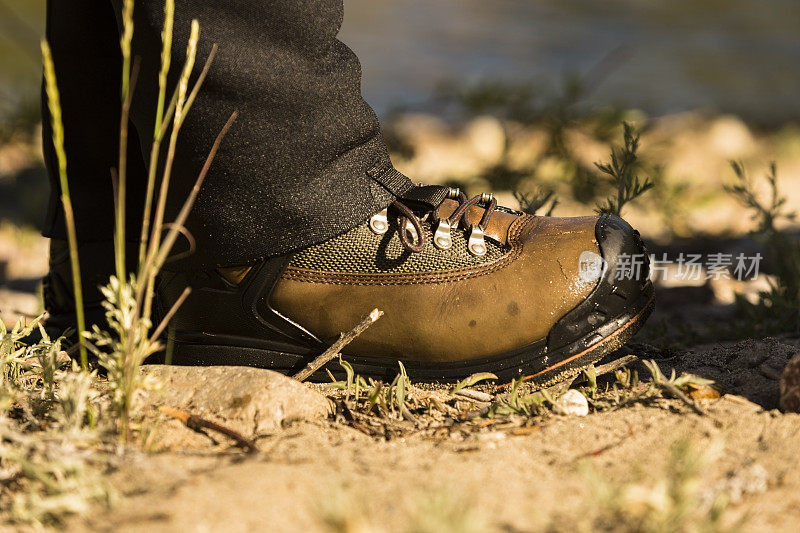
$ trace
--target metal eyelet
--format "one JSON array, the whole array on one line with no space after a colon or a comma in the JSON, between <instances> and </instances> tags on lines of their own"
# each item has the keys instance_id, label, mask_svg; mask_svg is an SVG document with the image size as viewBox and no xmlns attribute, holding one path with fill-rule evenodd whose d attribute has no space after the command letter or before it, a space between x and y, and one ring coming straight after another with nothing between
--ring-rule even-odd
<instances>
[{"instance_id":1,"label":"metal eyelet","mask_svg":"<svg viewBox=\"0 0 800 533\"><path fill-rule=\"evenodd\" d=\"M457 199L459 198L461 193L460 188L449 187L448 193L447 196L449 199Z\"/></svg>"},{"instance_id":2,"label":"metal eyelet","mask_svg":"<svg viewBox=\"0 0 800 533\"><path fill-rule=\"evenodd\" d=\"M487 247L484 236L484 230L478 225L472 225L468 243L468 249L471 254L477 256L484 256L487 252Z\"/></svg>"},{"instance_id":3,"label":"metal eyelet","mask_svg":"<svg viewBox=\"0 0 800 533\"><path fill-rule=\"evenodd\" d=\"M446 220L442 219L439 223L433 238L434 245L439 249L446 250L452 247L451 227Z\"/></svg>"},{"instance_id":4,"label":"metal eyelet","mask_svg":"<svg viewBox=\"0 0 800 533\"><path fill-rule=\"evenodd\" d=\"M371 230L375 233L379 235L383 235L387 232L389 228L388 215L388 209L384 209L377 213L370 218L369 222L369 226Z\"/></svg>"},{"instance_id":5,"label":"metal eyelet","mask_svg":"<svg viewBox=\"0 0 800 533\"><path fill-rule=\"evenodd\" d=\"M492 193L481 193L480 202L485 204L489 204L492 201L494 197Z\"/></svg>"}]
</instances>

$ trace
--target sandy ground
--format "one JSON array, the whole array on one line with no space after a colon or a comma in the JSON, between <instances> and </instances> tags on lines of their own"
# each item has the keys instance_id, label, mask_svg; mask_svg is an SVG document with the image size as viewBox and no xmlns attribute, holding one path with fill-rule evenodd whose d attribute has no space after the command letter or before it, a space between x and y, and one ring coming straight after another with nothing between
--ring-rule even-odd
<instances>
[{"instance_id":1,"label":"sandy ground","mask_svg":"<svg viewBox=\"0 0 800 533\"><path fill-rule=\"evenodd\" d=\"M684 490L695 491L694 507L723 494L728 500L723 525L742 525L745 531L795 531L800 521L800 471L797 467L797 445L800 434L800 415L777 411L778 383L775 373L800 349L800 338L784 338L691 347L658 359L663 371L673 368L716 379L721 398L696 401L705 414L696 414L688 405L673 399L651 397L583 417L545 414L530 418L518 416L437 421L417 412L417 423L359 416L360 426L339 415L287 423L268 431L249 431L261 451L247 455L222 438L215 440L193 433L176 421L148 414L143 425L152 424L159 437L150 454L134 448L110 462L109 481L123 496L113 509L100 508L87 519L74 518L66 524L69 531L371 531L569 531L594 529L592 519L609 510L599 491L644 495L645 501L663 501L665 486L677 467L668 460L675 443L687 442L690 452L679 465L700 459L700 469ZM305 385L313 395L320 391L333 401L341 401L343 393L321 385ZM417 394L448 396L446 386L422 387ZM210 416L221 424L233 421L222 408ZM466 413L480 406L457 404ZM628 512L636 513L636 503L627 501ZM629 367L647 373L636 361ZM500 389L483 389L501 395Z\"/></svg>"},{"instance_id":2,"label":"sandy ground","mask_svg":"<svg viewBox=\"0 0 800 533\"><path fill-rule=\"evenodd\" d=\"M778 412L778 378L785 362L800 350L800 338L714 342L709 332L731 326L733 290L754 293L759 287L709 281L696 286L660 286L658 292L659 308L646 329L621 353L656 359L665 374L672 368L714 379L721 398L698 401L707 414L699 415L677 399L651 398L581 418L546 414L532 418L506 417L468 425L428 421L400 424L388 431L379 420L367 433L341 416L291 422L254 436L261 451L252 455L193 433L177 422L149 412L144 424L163 438L161 447L135 446L110 459L109 480L122 497L111 509L98 506L87 518L72 517L65 525L68 531L509 531L568 531L592 529L596 516L608 511L609 500L597 495L605 488L612 494L639 494L639 499L625 499L624 511L636 516L644 499L656 505L665 498L665 480L670 479L670 450L684 439L703 465L693 482L701 503L724 493L731 501L722 521L729 526L743 520L746 531L796 531L800 525L800 471L797 458L800 416ZM728 158L741 155L757 166L773 155L781 161L791 205L797 205L800 192L800 134L793 130L765 139L750 132L739 120L725 116L692 129L696 117L665 119L650 135L649 151L668 153L673 164L668 179L694 183L682 220L701 233L740 234L751 226L735 203L719 195ZM415 132L408 141L419 148L415 157L398 165L417 178L433 182L494 163L509 134L490 119L475 121L458 135L443 132L416 116L397 126ZM19 221L0 225L0 312L8 323L21 312L34 314L42 307L36 293L36 279L46 270L45 242ZM647 208L630 210L631 219L654 235L666 235L662 213L651 216ZM510 140L523 162L537 142L536 131L518 133ZM581 156L590 161L603 159L608 149L586 142ZM309 388L340 401L341 394L309 384ZM560 215L588 208L564 202ZM5 176L17 176L18 169L6 165ZM466 151L481 159L463 161ZM640 362L635 365L643 377L647 375ZM13 193L18 186L0 183ZM18 167L37 165L25 159ZM445 387L431 392L447 396Z\"/></svg>"},{"instance_id":3,"label":"sandy ground","mask_svg":"<svg viewBox=\"0 0 800 533\"><path fill-rule=\"evenodd\" d=\"M256 457L218 451L197 451L126 455L110 479L126 496L114 510L100 511L89 519L71 521L68 530L133 531L241 531L273 530L414 531L431 519L427 515L442 515L451 522L468 524L470 530L523 531L571 531L598 509L585 470L589 466L611 483L653 486L663 478L666 458L675 439L686 437L699 454L711 448L720 448L702 473L703 488L736 487L735 502L726 516L731 523L747 515L746 531L793 531L800 522L800 473L797 468L797 444L800 431L800 415L784 415L730 395L707 404L708 416L698 416L674 401L661 401L578 418L552 416L539 421L525 434L489 427L471 435L434 439L411 435L390 440L371 438L352 428L329 421L297 423L258 441L264 451ZM331 525L344 519L345 528Z\"/></svg>"}]
</instances>

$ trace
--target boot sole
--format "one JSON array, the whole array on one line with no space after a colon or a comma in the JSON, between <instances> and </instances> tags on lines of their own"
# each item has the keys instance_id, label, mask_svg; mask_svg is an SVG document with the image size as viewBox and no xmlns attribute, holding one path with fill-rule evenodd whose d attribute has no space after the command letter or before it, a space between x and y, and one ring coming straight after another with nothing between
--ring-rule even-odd
<instances>
[{"instance_id":1,"label":"boot sole","mask_svg":"<svg viewBox=\"0 0 800 533\"><path fill-rule=\"evenodd\" d=\"M655 308L655 295L651 293L645 307L618 329L594 345L542 371L529 375L524 376L523 381L528 381L542 388L570 379L601 360L607 355L622 347L626 343L640 330Z\"/></svg>"},{"instance_id":2,"label":"boot sole","mask_svg":"<svg viewBox=\"0 0 800 533\"><path fill-rule=\"evenodd\" d=\"M415 361L402 361L409 376L413 381L434 382L455 382L477 372L489 372L495 374L502 383L521 378L538 386L545 387L573 376L620 347L639 331L654 308L654 289L648 281L631 300L627 301L623 312L567 343L553 349L553 336L508 353L465 361L442 363L423 363ZM266 368L290 375L300 371L316 354L300 354L258 347L254 339L196 333L177 333L171 360L176 364L191 365L236 365ZM395 377L399 370L396 359L358 357L344 354L343 358L351 364L355 372L363 376L389 381ZM332 360L313 375L311 381L324 381L328 380L327 368L337 379L346 375L337 360Z\"/></svg>"}]
</instances>

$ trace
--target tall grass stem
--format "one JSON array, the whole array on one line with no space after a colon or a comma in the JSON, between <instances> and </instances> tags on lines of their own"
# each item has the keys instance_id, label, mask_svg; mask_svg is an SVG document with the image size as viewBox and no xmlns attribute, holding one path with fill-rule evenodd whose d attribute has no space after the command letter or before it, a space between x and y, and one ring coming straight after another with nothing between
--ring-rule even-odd
<instances>
[{"instance_id":1,"label":"tall grass stem","mask_svg":"<svg viewBox=\"0 0 800 533\"><path fill-rule=\"evenodd\" d=\"M171 56L174 20L174 0L166 0L164 10L165 17L162 38L161 68L159 74L159 90L154 132L151 150L147 185L140 238L138 261L139 273L139 278L143 277L141 270L144 266L150 227L150 221L152 206L161 142L163 135L165 115L164 108L167 89L167 79L171 63ZM174 108L171 103L169 115Z\"/></svg>"},{"instance_id":2,"label":"tall grass stem","mask_svg":"<svg viewBox=\"0 0 800 533\"><path fill-rule=\"evenodd\" d=\"M127 158L129 115L132 93L131 45L134 31L133 14L134 4L133 0L124 0L122 9L123 29L120 39L120 45L122 57L122 75L121 92L122 108L120 122L118 177L117 191L115 237L115 264L117 276L120 280L124 280L126 276L125 249L126 233Z\"/></svg>"},{"instance_id":3,"label":"tall grass stem","mask_svg":"<svg viewBox=\"0 0 800 533\"><path fill-rule=\"evenodd\" d=\"M195 61L200 32L199 22L193 19L186 54L186 61L178 83L177 96L169 145L154 218L149 242L145 268L141 269L146 278L140 280L144 293L142 316L149 318L151 313L153 293L154 273L152 269L147 268L147 264L152 265L160 250L160 239L166 207L166 202L175 154L178 136L183 119L189 80Z\"/></svg>"},{"instance_id":4,"label":"tall grass stem","mask_svg":"<svg viewBox=\"0 0 800 533\"><path fill-rule=\"evenodd\" d=\"M58 162L58 168L62 202L66 224L71 265L75 304L78 342L82 370L88 369L88 358L83 336L86 326L84 313L83 298L75 221L67 177L67 161L64 146L64 131L60 101L54 65L50 48L46 40L41 40L41 47L47 96L53 134L53 142Z\"/></svg>"},{"instance_id":5,"label":"tall grass stem","mask_svg":"<svg viewBox=\"0 0 800 533\"><path fill-rule=\"evenodd\" d=\"M203 167L192 189L186 199L170 230L164 239L163 243L155 260L154 265L156 271L159 271L168 258L168 255L178 236L192 208L197 196L224 138L234 123L238 116L238 112L234 111L218 135L207 157Z\"/></svg>"}]
</instances>

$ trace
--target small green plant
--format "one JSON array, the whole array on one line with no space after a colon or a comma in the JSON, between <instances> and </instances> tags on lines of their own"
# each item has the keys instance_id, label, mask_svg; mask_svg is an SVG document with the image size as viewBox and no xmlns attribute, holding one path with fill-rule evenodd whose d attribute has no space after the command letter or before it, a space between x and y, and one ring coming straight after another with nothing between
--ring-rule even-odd
<instances>
[{"instance_id":1,"label":"small green plant","mask_svg":"<svg viewBox=\"0 0 800 533\"><path fill-rule=\"evenodd\" d=\"M419 495L411 502L411 508L407 515L409 522L408 528L402 528L409 533L477 533L490 530L488 517L479 510L475 502L461 494L452 486L447 488Z\"/></svg>"},{"instance_id":2,"label":"small green plant","mask_svg":"<svg viewBox=\"0 0 800 533\"><path fill-rule=\"evenodd\" d=\"M737 179L735 183L725 187L726 191L737 197L741 203L752 210L752 219L757 225L757 231L762 232L776 231L775 223L780 220L794 221L797 216L796 212L785 211L787 200L779 191L777 172L777 166L775 162L771 162L765 178L769 188L769 198L766 203L761 200L756 190L756 185L749 176L744 165L741 161L730 161L731 166Z\"/></svg>"},{"instance_id":3,"label":"small green plant","mask_svg":"<svg viewBox=\"0 0 800 533\"><path fill-rule=\"evenodd\" d=\"M66 441L60 434L27 435L14 430L4 421L0 421L0 485L0 503L8 510L13 521L41 526L61 525L65 517L71 514L86 516L94 503L111 504L116 498L116 493L103 478L101 471L94 467L89 457L90 451L80 441Z\"/></svg>"},{"instance_id":4,"label":"small green plant","mask_svg":"<svg viewBox=\"0 0 800 533\"><path fill-rule=\"evenodd\" d=\"M522 192L516 189L513 193L515 198L519 204L522 211L530 215L537 215L540 210L544 209L544 216L551 216L554 210L560 202L553 191L546 191L541 188L537 188L534 192Z\"/></svg>"},{"instance_id":5,"label":"small green plant","mask_svg":"<svg viewBox=\"0 0 800 533\"><path fill-rule=\"evenodd\" d=\"M42 397L51 400L55 399L55 379L59 366L59 354L61 351L61 338L52 342L43 327L39 324L41 340L38 344L31 347L33 352L36 356L41 371L42 389Z\"/></svg>"},{"instance_id":6,"label":"small green plant","mask_svg":"<svg viewBox=\"0 0 800 533\"><path fill-rule=\"evenodd\" d=\"M483 381L495 380L499 379L495 374L487 372L482 372L478 373L475 373L460 381L451 389L450 393L454 395L459 391L468 387L471 387Z\"/></svg>"},{"instance_id":7,"label":"small green plant","mask_svg":"<svg viewBox=\"0 0 800 533\"><path fill-rule=\"evenodd\" d=\"M97 401L101 393L94 388L97 376L97 371L80 371L73 362L72 368L58 372L57 376L59 389L54 417L60 428L65 432L76 434L83 430L88 425L93 428L98 415Z\"/></svg>"},{"instance_id":8,"label":"small green plant","mask_svg":"<svg viewBox=\"0 0 800 533\"><path fill-rule=\"evenodd\" d=\"M682 392L686 392L689 387L700 387L713 385L714 381L689 373L682 373L679 377L672 368L669 379L664 375L655 361L651 360L642 362L651 374L654 382L657 384L662 384L667 383L675 387Z\"/></svg>"},{"instance_id":9,"label":"small green plant","mask_svg":"<svg viewBox=\"0 0 800 533\"><path fill-rule=\"evenodd\" d=\"M757 191L757 186L748 175L743 164L735 161L730 163L737 178L735 183L726 187L727 191L735 197L751 211L756 228L752 236L763 245L767 263L774 278L769 280L770 290L759 292L759 300L754 304L739 295L736 300L739 311L762 333L777 332L800 332L800 239L776 228L780 221L791 223L797 220L797 212L786 209L787 198L780 193L778 184L777 167L775 163L771 163L765 178L769 191L767 200L762 200Z\"/></svg>"},{"instance_id":10,"label":"small green plant","mask_svg":"<svg viewBox=\"0 0 800 533\"><path fill-rule=\"evenodd\" d=\"M580 463L579 469L587 483L592 495L592 501L582 516L584 528L599 531L650 533L685 532L730 532L740 530L743 524L741 520L732 523L726 517L730 500L729 495L722 490L710 495L705 489L708 485L703 477L719 453L719 446L713 443L699 453L697 444L686 438L681 438L671 444L666 467L651 483L636 484L628 482L620 484L612 483L598 473L589 462Z\"/></svg>"},{"instance_id":11,"label":"small green plant","mask_svg":"<svg viewBox=\"0 0 800 533\"><path fill-rule=\"evenodd\" d=\"M630 123L624 122L624 145L619 148L612 149L610 163L595 163L596 167L604 174L608 176L616 189L616 196L607 198L603 203L598 204L597 213L606 213L620 216L625 205L631 202L655 186L650 178L641 179L638 174L638 152L640 135Z\"/></svg>"},{"instance_id":12,"label":"small green plant","mask_svg":"<svg viewBox=\"0 0 800 533\"><path fill-rule=\"evenodd\" d=\"M94 502L110 502L114 495L90 457L97 452L91 449L99 437L93 426L101 393L95 389L97 374L84 371L73 360L71 369L64 366L64 359L59 357L61 339L50 340L37 319L25 324L21 319L10 332L0 323L0 459L0 507L9 511L8 517L18 522L40 525L57 525L69 514L86 514ZM36 345L23 342L38 326L42 338Z\"/></svg>"},{"instance_id":13,"label":"small green plant","mask_svg":"<svg viewBox=\"0 0 800 533\"><path fill-rule=\"evenodd\" d=\"M9 332L1 321L0 324L0 416L9 408L20 395L36 389L40 400L51 403L56 400L56 375L60 365L59 358L61 339L51 341L41 324L41 316L26 324L21 318ZM29 345L24 342L38 327L41 339L37 344Z\"/></svg>"},{"instance_id":14,"label":"small green plant","mask_svg":"<svg viewBox=\"0 0 800 533\"><path fill-rule=\"evenodd\" d=\"M142 317L134 321L134 316L137 311L133 283L121 284L114 276L108 286L100 288L105 298L103 305L106 310L107 321L111 331L102 330L96 326L90 336L91 342L90 347L97 357L99 365L106 370L112 402L111 407L119 425L120 437L127 441L131 414L134 406L135 393L143 384L143 379L139 372L139 368L144 360L161 347L157 339L150 336L150 322Z\"/></svg>"},{"instance_id":15,"label":"small green plant","mask_svg":"<svg viewBox=\"0 0 800 533\"><path fill-rule=\"evenodd\" d=\"M579 389L584 395L591 406L596 411L614 411L638 401L645 400L659 396L659 388L651 382L646 384L640 384L637 371L632 371L626 367L615 372L615 382L603 390L598 387L596 380Z\"/></svg>"},{"instance_id":16,"label":"small green plant","mask_svg":"<svg viewBox=\"0 0 800 533\"><path fill-rule=\"evenodd\" d=\"M529 417L538 416L548 412L550 407L554 404L554 400L550 393L545 389L540 390L534 393L526 395L523 395L519 392L525 378L521 377L511 383L511 389L509 393L506 397L500 397L491 404L487 413L487 417L492 418L513 415L517 415Z\"/></svg>"},{"instance_id":17,"label":"small green plant","mask_svg":"<svg viewBox=\"0 0 800 533\"><path fill-rule=\"evenodd\" d=\"M578 389L587 399L592 408L596 411L614 411L636 402L642 402L663 397L664 393L688 403L696 412L702 410L687 396L697 391L702 391L706 394L717 394L712 386L715 382L687 372L677 376L673 368L668 378L664 375L655 361L641 361L651 375L650 381L641 382L637 371L627 367L623 367L614 371L614 382L607 382L603 388L599 385L594 367L589 367L583 374L584 385Z\"/></svg>"},{"instance_id":18,"label":"small green plant","mask_svg":"<svg viewBox=\"0 0 800 533\"><path fill-rule=\"evenodd\" d=\"M348 377L346 381L336 381L329 385L336 388L352 391L356 409L361 411L362 415L376 414L382 419L389 422L406 421L416 424L418 420L414 413L425 412L430 415L434 412L445 413L448 409L435 396L414 385L409 377L403 364L398 362L399 372L390 384L370 378L366 380L362 377L347 370L348 365L344 361L344 365ZM473 377L473 382L469 378L460 384L463 388L464 383L473 383L486 379L494 379L493 374L478 374ZM358 406L363 391L365 400ZM346 400L350 399L349 391Z\"/></svg>"},{"instance_id":19,"label":"small green plant","mask_svg":"<svg viewBox=\"0 0 800 533\"><path fill-rule=\"evenodd\" d=\"M585 396L591 407L596 411L608 411L617 409L631 402L647 396L650 391L641 391L638 386L638 376L634 370L631 380L631 371L626 367L615 372L616 381L609 388L607 384L604 390L598 384L596 369L593 365L583 371L583 378L586 384L577 389Z\"/></svg>"},{"instance_id":20,"label":"small green plant","mask_svg":"<svg viewBox=\"0 0 800 533\"><path fill-rule=\"evenodd\" d=\"M411 402L414 387L409 378L402 362L398 362L400 371L390 385L386 386L381 383L370 379L371 390L368 393L368 399L371 406L379 406L392 417L397 417L404 418L410 421L417 421L411 412L413 406Z\"/></svg>"},{"instance_id":21,"label":"small green plant","mask_svg":"<svg viewBox=\"0 0 800 533\"><path fill-rule=\"evenodd\" d=\"M346 400L349 400L351 395L356 403L361 399L361 393L365 391L369 388L368 382L360 375L356 374L351 364L345 360L339 355L339 363L345 372L346 378L344 381L338 381L329 373L332 379L331 383L327 384L328 387L345 390L346 394Z\"/></svg>"},{"instance_id":22,"label":"small green plant","mask_svg":"<svg viewBox=\"0 0 800 533\"><path fill-rule=\"evenodd\" d=\"M120 438L127 441L135 391L142 385L139 368L147 357L162 348L159 339L170 318L189 294L188 287L153 332L152 313L155 280L179 235L185 231L183 226L222 140L236 117L234 113L217 138L194 186L174 221L168 224L164 222L167 197L179 132L202 84L215 53L215 46L190 92L189 81L194 69L200 30L197 20L192 21L185 62L170 103L166 106L167 80L170 64L174 10L174 0L166 0L158 99L137 273L128 277L125 254L126 161L129 115L137 70L131 54L134 0L124 0L122 12L122 34L120 43L122 55L122 105L119 166L114 174L116 186L115 211L115 260L116 274L102 290L105 300L104 305L111 332L103 331L97 326L90 332L84 332L80 278L74 224L66 179L66 155L63 149L63 129L57 83L49 49L46 42L42 42L43 60L62 186L62 194L70 236L72 269L76 292L75 298L82 367L87 368L84 344L88 344L101 365L106 369L113 398L112 408L117 418ZM166 160L163 166L158 165L161 143L169 131ZM164 168L159 193L155 198L155 174L158 168ZM153 203L155 207L152 230L148 233Z\"/></svg>"},{"instance_id":23,"label":"small green plant","mask_svg":"<svg viewBox=\"0 0 800 533\"><path fill-rule=\"evenodd\" d=\"M6 389L14 383L19 376L21 367L26 363L26 354L31 350L21 341L31 334L38 324L39 318L26 325L22 319L19 319L11 331L7 330L4 322L0 320L0 388Z\"/></svg>"},{"instance_id":24,"label":"small green plant","mask_svg":"<svg viewBox=\"0 0 800 533\"><path fill-rule=\"evenodd\" d=\"M588 368L583 371L583 374L586 379L587 384L581 392L589 399L593 399L597 395L598 389L596 370L593 364L588 367Z\"/></svg>"}]
</instances>

